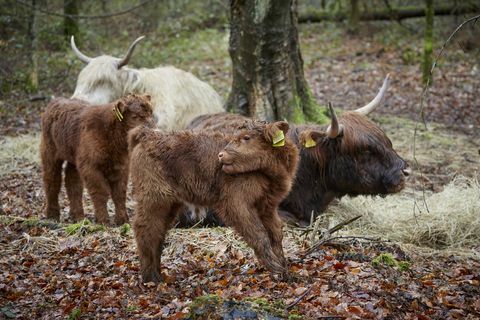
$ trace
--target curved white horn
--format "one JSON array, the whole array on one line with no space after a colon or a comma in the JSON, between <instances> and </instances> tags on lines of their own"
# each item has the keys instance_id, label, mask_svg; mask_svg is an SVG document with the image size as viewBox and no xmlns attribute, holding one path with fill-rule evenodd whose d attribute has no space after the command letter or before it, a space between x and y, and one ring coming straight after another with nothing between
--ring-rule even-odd
<instances>
[{"instance_id":1,"label":"curved white horn","mask_svg":"<svg viewBox=\"0 0 480 320\"><path fill-rule=\"evenodd\" d=\"M139 42L145 38L145 36L141 36L134 41L129 48L125 56L119 61L118 65L118 69L119 69L124 66L127 65L131 57L136 46Z\"/></svg>"},{"instance_id":2,"label":"curved white horn","mask_svg":"<svg viewBox=\"0 0 480 320\"><path fill-rule=\"evenodd\" d=\"M86 63L88 63L93 59L80 52L80 51L76 46L74 39L74 37L72 34L71 39L71 47L76 56L82 61Z\"/></svg>"},{"instance_id":3,"label":"curved white horn","mask_svg":"<svg viewBox=\"0 0 480 320\"><path fill-rule=\"evenodd\" d=\"M388 87L389 81L389 74L387 74L381 88L376 96L371 102L364 106L355 110L355 112L356 112L363 115L367 115L373 111L380 103L385 94L386 91Z\"/></svg>"},{"instance_id":4,"label":"curved white horn","mask_svg":"<svg viewBox=\"0 0 480 320\"><path fill-rule=\"evenodd\" d=\"M337 117L335 112L330 102L328 102L328 106L330 111L331 117L331 123L327 129L326 133L328 138L333 139L337 138L338 136L342 134L343 130L343 126L339 125Z\"/></svg>"}]
</instances>

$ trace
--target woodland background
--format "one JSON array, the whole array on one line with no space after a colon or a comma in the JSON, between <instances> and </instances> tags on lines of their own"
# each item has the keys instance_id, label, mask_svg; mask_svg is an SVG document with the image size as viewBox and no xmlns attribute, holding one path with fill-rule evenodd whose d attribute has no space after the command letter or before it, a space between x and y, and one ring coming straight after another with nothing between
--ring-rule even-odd
<instances>
[{"instance_id":1,"label":"woodland background","mask_svg":"<svg viewBox=\"0 0 480 320\"><path fill-rule=\"evenodd\" d=\"M53 96L71 96L82 64L69 48L68 35L75 33L78 48L92 56L106 54L121 56L135 38L144 34L148 37L139 44L131 61L133 67L175 66L191 72L210 84L226 99L231 88L231 62L228 52L229 2L218 0L138 1L0 0L0 318L161 318L286 318L295 319L306 318L473 319L480 318L480 184L480 32L478 22L466 24L453 38L438 61L423 103L426 123L420 117L424 85L422 79L425 38L425 0L299 1L299 35L306 79L317 102L323 106L330 100L340 111L353 109L371 100L388 72L392 80L384 103L372 117L387 133L399 154L412 164L414 172L403 192L383 198L343 198L307 229L286 228L285 250L293 271L298 277L291 283L276 282L257 264L251 251L232 230L223 228L174 230L169 234L169 245L164 254L165 282L159 285L142 284L138 276L138 261L130 227L107 228L84 221L78 224L55 223L39 219L43 203L38 148L41 112ZM433 26L432 48L434 57L455 28L466 19L479 14L479 1L436 1L432 2L437 11ZM329 237L325 231L339 223L361 214L361 218ZM83 16L72 21L65 18L64 11ZM400 12L420 13L418 17L404 18ZM87 201L87 216L93 217L92 205ZM130 214L134 204L129 199Z\"/></svg>"}]
</instances>

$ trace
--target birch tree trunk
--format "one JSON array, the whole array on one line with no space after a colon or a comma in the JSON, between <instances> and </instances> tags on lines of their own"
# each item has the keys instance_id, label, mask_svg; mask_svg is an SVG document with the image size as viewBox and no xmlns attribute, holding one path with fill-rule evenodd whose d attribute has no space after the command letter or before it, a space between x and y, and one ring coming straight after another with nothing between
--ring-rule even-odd
<instances>
[{"instance_id":1,"label":"birch tree trunk","mask_svg":"<svg viewBox=\"0 0 480 320\"><path fill-rule=\"evenodd\" d=\"M327 119L316 103L304 78L303 63L299 45L298 34L297 0L258 0L254 1L240 0L232 0L230 6L230 35L229 52L232 60L233 70L233 78L232 89L227 102L227 109L244 115L251 116L270 121L277 119L283 119L299 123L306 121L323 122Z\"/></svg>"}]
</instances>

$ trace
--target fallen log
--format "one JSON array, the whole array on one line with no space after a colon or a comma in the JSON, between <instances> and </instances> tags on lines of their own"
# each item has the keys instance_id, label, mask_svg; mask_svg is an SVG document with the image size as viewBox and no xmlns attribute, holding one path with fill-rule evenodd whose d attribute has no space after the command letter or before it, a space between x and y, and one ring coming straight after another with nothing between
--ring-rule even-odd
<instances>
[{"instance_id":1,"label":"fallen log","mask_svg":"<svg viewBox=\"0 0 480 320\"><path fill-rule=\"evenodd\" d=\"M394 20L398 21L409 18L421 17L425 17L425 8L421 7L402 7L398 8L394 8L391 10L386 9L377 11L367 12L360 12L359 20L364 21L387 20ZM345 11L345 12L330 13L325 11L308 11L310 12L300 14L298 18L299 23L330 21L342 21L348 19L349 13ZM435 7L435 16L446 15L455 15L471 13L480 13L480 7L473 5L450 5L448 6L439 6Z\"/></svg>"}]
</instances>

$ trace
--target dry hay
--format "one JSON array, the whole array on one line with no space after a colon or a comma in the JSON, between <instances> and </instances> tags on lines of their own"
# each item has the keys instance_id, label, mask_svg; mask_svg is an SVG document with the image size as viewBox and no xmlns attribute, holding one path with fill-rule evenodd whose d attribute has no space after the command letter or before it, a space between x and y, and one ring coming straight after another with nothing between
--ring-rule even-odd
<instances>
[{"instance_id":1,"label":"dry hay","mask_svg":"<svg viewBox=\"0 0 480 320\"><path fill-rule=\"evenodd\" d=\"M0 140L0 176L2 176L18 169L28 163L39 163L39 149L40 133L36 133L32 134L26 134L12 137L11 135Z\"/></svg>"},{"instance_id":2,"label":"dry hay","mask_svg":"<svg viewBox=\"0 0 480 320\"><path fill-rule=\"evenodd\" d=\"M421 198L414 203L413 196L405 193L387 196L386 198L370 197L343 198L338 205L332 206L327 210L328 223L334 225L340 221L347 220L360 214L364 216L346 228L350 234L366 234L389 239L393 241L410 244L417 246L443 250L464 249L472 249L477 252L480 248L480 185L478 180L458 177L446 186L442 192L425 195L425 204ZM414 204L417 206L414 215Z\"/></svg>"}]
</instances>

